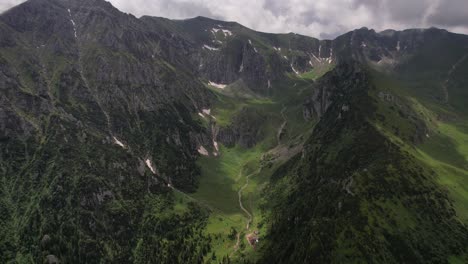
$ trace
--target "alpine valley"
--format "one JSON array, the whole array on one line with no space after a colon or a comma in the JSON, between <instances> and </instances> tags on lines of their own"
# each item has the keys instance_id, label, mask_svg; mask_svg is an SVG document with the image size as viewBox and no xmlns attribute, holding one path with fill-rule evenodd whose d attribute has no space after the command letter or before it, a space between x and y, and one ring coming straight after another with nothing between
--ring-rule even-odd
<instances>
[{"instance_id":1,"label":"alpine valley","mask_svg":"<svg viewBox=\"0 0 468 264\"><path fill-rule=\"evenodd\" d=\"M239 24L200 17L184 20L145 16L140 18L121 12L104 0L30 0L0 14L0 263L379 263L468 263L468 37L437 28L376 31L365 28L357 29L331 40L321 40L297 34L273 34L257 32Z\"/></svg>"}]
</instances>

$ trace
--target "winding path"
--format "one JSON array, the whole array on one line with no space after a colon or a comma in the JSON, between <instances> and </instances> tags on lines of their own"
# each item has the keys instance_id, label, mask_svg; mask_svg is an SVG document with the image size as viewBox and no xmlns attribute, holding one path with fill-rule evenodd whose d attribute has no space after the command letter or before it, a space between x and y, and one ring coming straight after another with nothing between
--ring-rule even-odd
<instances>
[{"instance_id":1,"label":"winding path","mask_svg":"<svg viewBox=\"0 0 468 264\"><path fill-rule=\"evenodd\" d=\"M283 107L280 113L281 116L283 120L283 122L278 131L277 136L278 145L280 145L281 141L281 135L287 123L287 120L284 114L287 108L286 108L283 103Z\"/></svg>"},{"instance_id":2,"label":"winding path","mask_svg":"<svg viewBox=\"0 0 468 264\"><path fill-rule=\"evenodd\" d=\"M255 173L249 174L251 175L246 176L246 183L239 189L238 194L239 205L242 211L244 211L247 216L248 216L248 220L246 226L246 230L248 230L252 221L253 217L251 213L243 206L242 199L242 191L247 187L248 187L249 182L249 178ZM242 170L241 169L240 174L242 174Z\"/></svg>"}]
</instances>

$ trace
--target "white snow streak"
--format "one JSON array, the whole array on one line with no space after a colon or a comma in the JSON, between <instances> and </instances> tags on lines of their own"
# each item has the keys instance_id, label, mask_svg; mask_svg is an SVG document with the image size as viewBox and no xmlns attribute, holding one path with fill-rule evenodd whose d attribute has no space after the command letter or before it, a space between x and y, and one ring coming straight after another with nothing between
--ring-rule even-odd
<instances>
[{"instance_id":1,"label":"white snow streak","mask_svg":"<svg viewBox=\"0 0 468 264\"><path fill-rule=\"evenodd\" d=\"M253 46L252 42L249 38L248 40L249 44L251 45L256 53L258 53L258 51L255 46Z\"/></svg>"},{"instance_id":2,"label":"white snow streak","mask_svg":"<svg viewBox=\"0 0 468 264\"><path fill-rule=\"evenodd\" d=\"M232 36L234 34L229 30L216 28L212 28L211 31L214 34L212 35L216 35L216 33L220 31L223 32L224 37Z\"/></svg>"},{"instance_id":3,"label":"white snow streak","mask_svg":"<svg viewBox=\"0 0 468 264\"><path fill-rule=\"evenodd\" d=\"M224 84L220 84L210 81L209 84L210 85L220 89L223 89L228 85Z\"/></svg>"},{"instance_id":4,"label":"white snow streak","mask_svg":"<svg viewBox=\"0 0 468 264\"><path fill-rule=\"evenodd\" d=\"M206 44L202 47L209 50L216 51L220 49L218 48L212 47L208 45L206 45Z\"/></svg>"},{"instance_id":5,"label":"white snow streak","mask_svg":"<svg viewBox=\"0 0 468 264\"><path fill-rule=\"evenodd\" d=\"M213 153L214 156L218 156L219 154L219 150L218 143L214 140L213 139L213 144L215 151Z\"/></svg>"},{"instance_id":6,"label":"white snow streak","mask_svg":"<svg viewBox=\"0 0 468 264\"><path fill-rule=\"evenodd\" d=\"M211 111L211 109L202 109L202 112L207 115L210 115Z\"/></svg>"},{"instance_id":7,"label":"white snow streak","mask_svg":"<svg viewBox=\"0 0 468 264\"><path fill-rule=\"evenodd\" d=\"M113 137L114 141L114 143L122 147L122 148L126 148L126 146L119 140L115 137Z\"/></svg>"},{"instance_id":8,"label":"white snow streak","mask_svg":"<svg viewBox=\"0 0 468 264\"><path fill-rule=\"evenodd\" d=\"M72 18L71 11L69 8L68 11L71 23L72 23L74 31L74 35L76 39L77 38L77 34L76 25L73 19Z\"/></svg>"},{"instance_id":9,"label":"white snow streak","mask_svg":"<svg viewBox=\"0 0 468 264\"><path fill-rule=\"evenodd\" d=\"M212 114L211 116L211 109L202 109L202 112L199 112L198 115L204 118L209 117L214 118L212 119L216 120L216 116L215 118Z\"/></svg>"},{"instance_id":10,"label":"white snow streak","mask_svg":"<svg viewBox=\"0 0 468 264\"><path fill-rule=\"evenodd\" d=\"M321 62L321 59L316 56L316 55L312 53L312 56L319 62Z\"/></svg>"},{"instance_id":11,"label":"white snow streak","mask_svg":"<svg viewBox=\"0 0 468 264\"><path fill-rule=\"evenodd\" d=\"M225 37L230 36L231 36L234 34L229 30L222 29L223 34L224 32Z\"/></svg>"},{"instance_id":12,"label":"white snow streak","mask_svg":"<svg viewBox=\"0 0 468 264\"><path fill-rule=\"evenodd\" d=\"M332 63L333 61L333 48L330 48L330 57L327 59L328 63Z\"/></svg>"},{"instance_id":13,"label":"white snow streak","mask_svg":"<svg viewBox=\"0 0 468 264\"><path fill-rule=\"evenodd\" d=\"M202 146L201 146L196 150L202 155L207 156L209 155L207 150Z\"/></svg>"},{"instance_id":14,"label":"white snow streak","mask_svg":"<svg viewBox=\"0 0 468 264\"><path fill-rule=\"evenodd\" d=\"M153 174L156 174L156 169L154 168L152 163L150 159L146 159L145 162L147 166L151 171Z\"/></svg>"},{"instance_id":15,"label":"white snow streak","mask_svg":"<svg viewBox=\"0 0 468 264\"><path fill-rule=\"evenodd\" d=\"M292 70L293 70L296 75L299 75L300 74L299 71L297 71L294 67L292 63L291 62L290 66Z\"/></svg>"}]
</instances>

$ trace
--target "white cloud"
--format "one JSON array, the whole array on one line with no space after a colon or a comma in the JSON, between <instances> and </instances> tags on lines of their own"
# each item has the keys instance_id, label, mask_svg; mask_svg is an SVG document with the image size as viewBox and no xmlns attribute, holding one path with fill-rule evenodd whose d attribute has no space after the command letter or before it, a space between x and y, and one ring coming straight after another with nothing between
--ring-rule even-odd
<instances>
[{"instance_id":1,"label":"white cloud","mask_svg":"<svg viewBox=\"0 0 468 264\"><path fill-rule=\"evenodd\" d=\"M0 0L0 13L3 12L11 7L21 3L25 1L23 0Z\"/></svg>"}]
</instances>

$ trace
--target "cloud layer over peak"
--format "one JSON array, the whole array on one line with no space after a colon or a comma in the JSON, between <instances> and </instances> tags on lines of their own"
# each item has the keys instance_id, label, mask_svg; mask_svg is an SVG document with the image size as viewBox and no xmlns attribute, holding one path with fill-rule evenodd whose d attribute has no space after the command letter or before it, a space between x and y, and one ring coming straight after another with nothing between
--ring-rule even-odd
<instances>
[{"instance_id":1,"label":"cloud layer over peak","mask_svg":"<svg viewBox=\"0 0 468 264\"><path fill-rule=\"evenodd\" d=\"M333 38L348 31L365 26L378 31L391 28L396 29L436 27L444 28L450 31L468 34L468 0L325 0L288 0L180 0L109 0L113 5L124 12L131 13L138 17L144 15L157 16L180 19L202 16L223 20L235 21L256 30L275 33L282 33L293 32L320 38ZM19 0L0 0L0 12L14 5L25 1Z\"/></svg>"}]
</instances>

